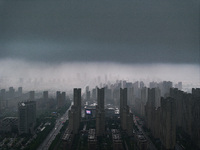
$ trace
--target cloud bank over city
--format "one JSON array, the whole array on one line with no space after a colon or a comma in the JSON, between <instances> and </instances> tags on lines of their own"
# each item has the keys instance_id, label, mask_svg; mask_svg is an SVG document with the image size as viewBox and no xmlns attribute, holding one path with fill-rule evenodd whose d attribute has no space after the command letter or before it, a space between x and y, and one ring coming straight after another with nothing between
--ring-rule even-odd
<instances>
[{"instance_id":1,"label":"cloud bank over city","mask_svg":"<svg viewBox=\"0 0 200 150\"><path fill-rule=\"evenodd\" d=\"M192 84L196 86L200 86L198 83L199 79L199 65L178 64L174 65L175 64L131 64L109 63L104 62L104 63L95 62L91 63L87 63L79 62L73 63L51 64L45 63L29 62L18 60L4 60L0 61L1 65L0 72L0 86L8 88L10 85L15 87L22 86L26 90L62 90L71 91L75 87L79 87L84 88L89 85L91 87L100 86L106 83L113 83L117 80L126 80L130 82L140 81L144 81L147 87L150 81L154 81L159 82L164 80L167 81L172 81L175 83L182 81L184 86Z\"/></svg>"},{"instance_id":2,"label":"cloud bank over city","mask_svg":"<svg viewBox=\"0 0 200 150\"><path fill-rule=\"evenodd\" d=\"M0 4L0 71L1 82L0 86L8 86L24 84L27 89L35 88L46 89L48 85L56 89L63 88L83 87L88 84L93 86L98 83L98 75L103 83L106 75L108 80L125 79L130 81L137 80L160 80L183 81L183 83L191 83L199 85L200 81L199 77L200 75L199 28L200 9L198 0L185 0L181 1L177 0L170 1L156 0L147 1L145 0L129 0L131 1L110 0L94 1L90 0L76 1L57 0L44 1L2 0Z\"/></svg>"}]
</instances>

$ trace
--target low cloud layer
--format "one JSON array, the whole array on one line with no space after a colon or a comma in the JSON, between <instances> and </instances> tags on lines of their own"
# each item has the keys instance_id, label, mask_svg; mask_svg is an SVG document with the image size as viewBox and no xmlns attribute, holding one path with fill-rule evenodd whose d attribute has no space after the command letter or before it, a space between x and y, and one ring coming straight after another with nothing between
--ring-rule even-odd
<instances>
[{"instance_id":1,"label":"low cloud layer","mask_svg":"<svg viewBox=\"0 0 200 150\"><path fill-rule=\"evenodd\" d=\"M175 83L182 81L184 86L193 84L193 87L200 87L200 71L198 65L176 64L178 65L170 64L134 64L106 63L107 62L101 63L97 62L91 63L83 63L79 62L73 63L65 63L55 64L39 63L27 61L17 60L0 60L0 88L7 88L11 86L15 87L22 86L26 90L60 90L71 91L73 88L78 87L84 88L88 85L91 87L95 87L96 85L100 85L100 83L106 83L108 80L111 84L117 80L126 80L131 82L138 81L144 81L147 86L150 81L172 81Z\"/></svg>"},{"instance_id":2,"label":"low cloud layer","mask_svg":"<svg viewBox=\"0 0 200 150\"><path fill-rule=\"evenodd\" d=\"M75 1L77 0L50 0L46 1L16 0L0 0L0 88L4 88L22 86L27 90L42 89L40 90L53 89L58 89L69 90L79 86L83 88L87 85L94 86L99 84L100 82L105 83L106 79L112 82L116 80L126 80L131 81L144 80L146 84L150 81L170 80L175 82L182 81L185 85L190 84L199 86L200 82L199 75L200 77L199 65L200 61L199 32L199 0L170 0L166 1L160 0L129 0L125 1L119 0L103 0L99 1L89 0Z\"/></svg>"}]
</instances>

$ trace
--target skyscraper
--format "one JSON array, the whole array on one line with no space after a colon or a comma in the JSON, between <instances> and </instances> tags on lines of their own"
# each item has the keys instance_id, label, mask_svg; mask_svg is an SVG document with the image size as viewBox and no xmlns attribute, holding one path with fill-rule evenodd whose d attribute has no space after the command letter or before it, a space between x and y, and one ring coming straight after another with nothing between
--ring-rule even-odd
<instances>
[{"instance_id":1,"label":"skyscraper","mask_svg":"<svg viewBox=\"0 0 200 150\"><path fill-rule=\"evenodd\" d=\"M127 121L125 119L127 118L124 118L124 111L126 111L127 103L127 88L124 89L120 88L120 116L121 124L122 128L125 128L123 124L124 123Z\"/></svg>"},{"instance_id":2,"label":"skyscraper","mask_svg":"<svg viewBox=\"0 0 200 150\"><path fill-rule=\"evenodd\" d=\"M129 136L132 136L133 134L133 115L130 111L130 109L128 105L127 104L127 88L122 89L121 87L120 92L120 119L122 130L126 131Z\"/></svg>"},{"instance_id":3,"label":"skyscraper","mask_svg":"<svg viewBox=\"0 0 200 150\"><path fill-rule=\"evenodd\" d=\"M66 97L66 93L64 92L60 93L62 92L58 91L56 93L57 106L58 108L62 107L65 103Z\"/></svg>"},{"instance_id":4,"label":"skyscraper","mask_svg":"<svg viewBox=\"0 0 200 150\"><path fill-rule=\"evenodd\" d=\"M100 110L104 110L104 99L105 95L104 92L104 88L100 88L102 89L97 89L97 101L98 107Z\"/></svg>"},{"instance_id":5,"label":"skyscraper","mask_svg":"<svg viewBox=\"0 0 200 150\"><path fill-rule=\"evenodd\" d=\"M141 89L141 107L140 111L141 109L140 113L143 117L145 114L145 106L147 102L148 96L148 88L144 87Z\"/></svg>"},{"instance_id":6,"label":"skyscraper","mask_svg":"<svg viewBox=\"0 0 200 150\"><path fill-rule=\"evenodd\" d=\"M8 96L9 99L13 99L15 95L15 89L13 87L9 87Z\"/></svg>"},{"instance_id":7,"label":"skyscraper","mask_svg":"<svg viewBox=\"0 0 200 150\"><path fill-rule=\"evenodd\" d=\"M160 105L159 107L155 107L157 97L159 94L157 96L157 92L159 93L161 93L156 90L158 88L154 88L152 89L148 89L148 99L147 103L145 107L145 115L147 128L151 130L153 136L160 139L165 149L174 149L174 148L176 141L176 116L175 109L176 105L175 103L175 99L171 98L172 97L164 98L162 97L160 101Z\"/></svg>"},{"instance_id":8,"label":"skyscraper","mask_svg":"<svg viewBox=\"0 0 200 150\"><path fill-rule=\"evenodd\" d=\"M97 102L98 104L96 110L96 134L97 136L101 136L104 135L105 131L105 117L104 102L104 88L99 89L98 87L97 89Z\"/></svg>"},{"instance_id":9,"label":"skyscraper","mask_svg":"<svg viewBox=\"0 0 200 150\"><path fill-rule=\"evenodd\" d=\"M162 84L162 88L160 88L161 90L161 96L164 97L168 97L170 94L170 88L172 88L172 82L168 81L163 81Z\"/></svg>"},{"instance_id":10,"label":"skyscraper","mask_svg":"<svg viewBox=\"0 0 200 150\"><path fill-rule=\"evenodd\" d=\"M61 95L60 91L57 91L56 94L57 107L60 107L61 106L60 102L61 104Z\"/></svg>"},{"instance_id":11,"label":"skyscraper","mask_svg":"<svg viewBox=\"0 0 200 150\"><path fill-rule=\"evenodd\" d=\"M74 105L70 108L72 109L68 112L69 120L69 130L73 132L75 134L79 133L78 132L79 126L80 126L81 116L81 89L79 89L75 88L74 91Z\"/></svg>"},{"instance_id":12,"label":"skyscraper","mask_svg":"<svg viewBox=\"0 0 200 150\"><path fill-rule=\"evenodd\" d=\"M134 105L134 97L135 99L134 92L134 88L132 87L128 87L127 90L127 95L128 93L127 98L127 104L130 105Z\"/></svg>"},{"instance_id":13,"label":"skyscraper","mask_svg":"<svg viewBox=\"0 0 200 150\"><path fill-rule=\"evenodd\" d=\"M18 96L22 96L22 87L18 87Z\"/></svg>"},{"instance_id":14,"label":"skyscraper","mask_svg":"<svg viewBox=\"0 0 200 150\"><path fill-rule=\"evenodd\" d=\"M1 108L3 108L7 106L6 103L7 103L6 96L6 90L5 89L1 89L0 94L0 98Z\"/></svg>"},{"instance_id":15,"label":"skyscraper","mask_svg":"<svg viewBox=\"0 0 200 150\"><path fill-rule=\"evenodd\" d=\"M74 88L74 107L75 105L78 109L79 118L81 121L81 89L79 88Z\"/></svg>"},{"instance_id":16,"label":"skyscraper","mask_svg":"<svg viewBox=\"0 0 200 150\"><path fill-rule=\"evenodd\" d=\"M176 122L175 105L175 100L173 98L169 97L165 99L163 98L161 98L161 118L158 123L157 121L156 124L159 124L160 122L161 131L163 131L159 134L161 134L159 138L160 138L163 144L166 149L174 149L176 142ZM153 130L158 130L158 128L157 128Z\"/></svg>"},{"instance_id":17,"label":"skyscraper","mask_svg":"<svg viewBox=\"0 0 200 150\"><path fill-rule=\"evenodd\" d=\"M34 101L29 101L27 102L22 102L18 103L18 118L19 116L18 128L19 134L26 133L33 133L33 131L36 121L36 102Z\"/></svg>"},{"instance_id":18,"label":"skyscraper","mask_svg":"<svg viewBox=\"0 0 200 150\"><path fill-rule=\"evenodd\" d=\"M145 108L145 112L146 122L147 128L152 128L153 124L154 121L152 121L156 118L153 118L153 111L151 110L158 109L156 108L160 107L160 97L161 99L160 93L160 89L158 88L151 88L153 89L148 89L148 98Z\"/></svg>"},{"instance_id":19,"label":"skyscraper","mask_svg":"<svg viewBox=\"0 0 200 150\"><path fill-rule=\"evenodd\" d=\"M90 101L90 95L89 86L87 86L85 92L85 97L86 101Z\"/></svg>"},{"instance_id":20,"label":"skyscraper","mask_svg":"<svg viewBox=\"0 0 200 150\"><path fill-rule=\"evenodd\" d=\"M152 107L156 107L156 108L160 107L160 104L161 92L159 88L151 88L153 89L148 89L148 102L150 102L150 104Z\"/></svg>"},{"instance_id":21,"label":"skyscraper","mask_svg":"<svg viewBox=\"0 0 200 150\"><path fill-rule=\"evenodd\" d=\"M45 103L48 99L48 91L44 91L43 94L43 98L45 101Z\"/></svg>"},{"instance_id":22,"label":"skyscraper","mask_svg":"<svg viewBox=\"0 0 200 150\"><path fill-rule=\"evenodd\" d=\"M35 91L30 91L29 94L29 99L30 101L34 101L35 97Z\"/></svg>"}]
</instances>

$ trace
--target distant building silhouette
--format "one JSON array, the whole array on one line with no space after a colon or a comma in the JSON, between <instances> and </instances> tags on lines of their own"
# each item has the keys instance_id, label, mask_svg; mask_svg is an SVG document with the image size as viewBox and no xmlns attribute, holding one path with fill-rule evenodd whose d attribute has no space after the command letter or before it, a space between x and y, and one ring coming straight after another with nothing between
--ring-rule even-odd
<instances>
[{"instance_id":1,"label":"distant building silhouette","mask_svg":"<svg viewBox=\"0 0 200 150\"><path fill-rule=\"evenodd\" d=\"M57 107L58 108L62 107L65 103L66 99L66 93L64 92L60 93L62 92L58 91L56 93Z\"/></svg>"},{"instance_id":2,"label":"distant building silhouette","mask_svg":"<svg viewBox=\"0 0 200 150\"><path fill-rule=\"evenodd\" d=\"M18 96L22 96L22 87L18 87Z\"/></svg>"},{"instance_id":3,"label":"distant building silhouette","mask_svg":"<svg viewBox=\"0 0 200 150\"><path fill-rule=\"evenodd\" d=\"M15 89L13 87L9 87L8 96L9 99L13 99L15 95Z\"/></svg>"},{"instance_id":4,"label":"distant building silhouette","mask_svg":"<svg viewBox=\"0 0 200 150\"><path fill-rule=\"evenodd\" d=\"M44 91L43 94L43 98L45 102L48 100L48 91Z\"/></svg>"},{"instance_id":5,"label":"distant building silhouette","mask_svg":"<svg viewBox=\"0 0 200 150\"><path fill-rule=\"evenodd\" d=\"M89 86L87 86L85 92L86 92L85 95L86 93L85 97L86 101L90 101L90 95Z\"/></svg>"},{"instance_id":6,"label":"distant building silhouette","mask_svg":"<svg viewBox=\"0 0 200 150\"><path fill-rule=\"evenodd\" d=\"M165 97L169 97L170 93L170 88L172 88L172 82L168 81L163 81L161 84L161 88L160 86L161 92L161 96L167 98Z\"/></svg>"},{"instance_id":7,"label":"distant building silhouette","mask_svg":"<svg viewBox=\"0 0 200 150\"><path fill-rule=\"evenodd\" d=\"M178 84L175 84L175 88L179 89L177 90L182 90L182 82L178 82Z\"/></svg>"},{"instance_id":8,"label":"distant building silhouette","mask_svg":"<svg viewBox=\"0 0 200 150\"><path fill-rule=\"evenodd\" d=\"M30 91L29 94L29 101L34 101L35 99L35 91Z\"/></svg>"},{"instance_id":9,"label":"distant building silhouette","mask_svg":"<svg viewBox=\"0 0 200 150\"><path fill-rule=\"evenodd\" d=\"M7 104L6 95L6 90L5 89L1 89L0 96L0 110L4 108L9 104Z\"/></svg>"}]
</instances>

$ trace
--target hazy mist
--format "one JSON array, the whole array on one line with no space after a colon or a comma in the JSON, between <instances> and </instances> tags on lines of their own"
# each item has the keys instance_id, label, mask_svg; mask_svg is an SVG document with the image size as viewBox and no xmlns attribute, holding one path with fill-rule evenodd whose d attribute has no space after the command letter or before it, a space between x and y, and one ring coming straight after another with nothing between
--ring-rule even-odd
<instances>
[{"instance_id":1,"label":"hazy mist","mask_svg":"<svg viewBox=\"0 0 200 150\"><path fill-rule=\"evenodd\" d=\"M77 87L94 86L107 81L113 82L117 80L126 80L131 81L144 80L146 84L150 81L170 80L175 82L182 81L183 85L192 84L199 86L200 82L199 75L200 77L199 65L200 61L199 42L199 0L169 0L165 1L161 0L127 0L123 1L117 0L104 0L100 1L86 0L81 1L71 0L26 1L22 0L0 0L0 88L12 86L22 86L28 90L40 89L44 90L49 89L63 89L68 90Z\"/></svg>"},{"instance_id":2,"label":"hazy mist","mask_svg":"<svg viewBox=\"0 0 200 150\"><path fill-rule=\"evenodd\" d=\"M0 88L12 86L16 87L21 86L26 90L62 90L71 91L75 87L79 87L83 88L87 86L93 87L97 85L100 86L100 83L104 84L108 81L113 84L117 80L125 80L133 82L136 81L144 81L147 87L150 81L158 81L158 82L163 80L167 81L169 80L175 83L182 81L184 86L193 84L195 88L196 87L200 87L199 69L198 65L178 64L175 65L173 64L125 64L104 62L104 63L95 62L91 63L81 63L81 62L53 64L32 62L28 61L16 60L1 60L0 63Z\"/></svg>"}]
</instances>

